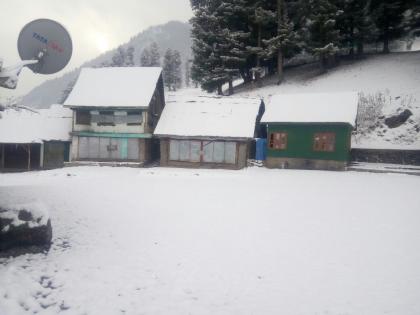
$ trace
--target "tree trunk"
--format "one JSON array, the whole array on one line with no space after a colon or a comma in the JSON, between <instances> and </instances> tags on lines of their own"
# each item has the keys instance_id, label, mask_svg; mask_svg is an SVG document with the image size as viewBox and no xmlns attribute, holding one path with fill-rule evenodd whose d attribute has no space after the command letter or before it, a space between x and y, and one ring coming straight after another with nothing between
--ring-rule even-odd
<instances>
[{"instance_id":1,"label":"tree trunk","mask_svg":"<svg viewBox=\"0 0 420 315\"><path fill-rule=\"evenodd\" d=\"M223 86L219 84L217 87L217 94L219 95L223 95L222 87Z\"/></svg>"},{"instance_id":2,"label":"tree trunk","mask_svg":"<svg viewBox=\"0 0 420 315\"><path fill-rule=\"evenodd\" d=\"M229 95L233 95L234 93L233 82L231 78L228 83L229 83L229 89L228 91Z\"/></svg>"},{"instance_id":3,"label":"tree trunk","mask_svg":"<svg viewBox=\"0 0 420 315\"><path fill-rule=\"evenodd\" d=\"M389 47L389 39L387 34L384 34L383 47L383 53L388 54L390 52Z\"/></svg>"},{"instance_id":4,"label":"tree trunk","mask_svg":"<svg viewBox=\"0 0 420 315\"><path fill-rule=\"evenodd\" d=\"M326 73L327 71L328 65L328 61L327 57L323 54L321 54L320 57L320 68L321 74Z\"/></svg>"},{"instance_id":5,"label":"tree trunk","mask_svg":"<svg viewBox=\"0 0 420 315\"><path fill-rule=\"evenodd\" d=\"M364 54L364 47L363 42L361 39L357 44L357 55L360 56Z\"/></svg>"},{"instance_id":6,"label":"tree trunk","mask_svg":"<svg viewBox=\"0 0 420 315\"><path fill-rule=\"evenodd\" d=\"M280 35L281 31L281 26L284 22L284 0L277 0L277 34ZM283 63L283 54L282 47L280 47L277 56L277 66L278 80L277 84L281 84L284 78Z\"/></svg>"},{"instance_id":7,"label":"tree trunk","mask_svg":"<svg viewBox=\"0 0 420 315\"><path fill-rule=\"evenodd\" d=\"M283 61L284 63L283 55L281 50L279 50L277 57L277 64L278 80L277 85L281 84L284 78L284 72Z\"/></svg>"},{"instance_id":8,"label":"tree trunk","mask_svg":"<svg viewBox=\"0 0 420 315\"><path fill-rule=\"evenodd\" d=\"M31 146L32 145L28 144L28 171L32 170L31 169Z\"/></svg>"}]
</instances>

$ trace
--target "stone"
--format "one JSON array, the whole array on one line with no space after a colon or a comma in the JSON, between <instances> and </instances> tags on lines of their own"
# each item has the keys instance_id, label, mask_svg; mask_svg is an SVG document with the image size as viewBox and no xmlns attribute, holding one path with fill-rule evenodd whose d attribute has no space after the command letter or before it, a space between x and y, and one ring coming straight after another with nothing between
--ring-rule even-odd
<instances>
[{"instance_id":1,"label":"stone","mask_svg":"<svg viewBox=\"0 0 420 315\"><path fill-rule=\"evenodd\" d=\"M405 123L409 118L409 117L413 115L413 114L409 109L405 109L405 110L398 114L393 116L391 116L385 119L385 124L390 128L395 128L399 127Z\"/></svg>"}]
</instances>

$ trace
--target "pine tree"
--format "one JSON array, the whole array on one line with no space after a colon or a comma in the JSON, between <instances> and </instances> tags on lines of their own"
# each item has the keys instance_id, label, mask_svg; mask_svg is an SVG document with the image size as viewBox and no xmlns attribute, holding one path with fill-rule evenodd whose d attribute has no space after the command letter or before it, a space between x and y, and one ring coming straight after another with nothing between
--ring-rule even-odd
<instances>
[{"instance_id":1,"label":"pine tree","mask_svg":"<svg viewBox=\"0 0 420 315\"><path fill-rule=\"evenodd\" d=\"M120 67L124 66L124 62L126 58L126 53L123 47L121 46L119 46L114 54L112 58L112 62L110 66L113 67Z\"/></svg>"},{"instance_id":2,"label":"pine tree","mask_svg":"<svg viewBox=\"0 0 420 315\"><path fill-rule=\"evenodd\" d=\"M151 57L149 48L145 47L147 48L144 48L141 54L140 59L140 65L143 67L150 67L151 65Z\"/></svg>"},{"instance_id":3,"label":"pine tree","mask_svg":"<svg viewBox=\"0 0 420 315\"><path fill-rule=\"evenodd\" d=\"M358 56L359 55L363 54L365 44L373 41L377 35L377 31L376 26L370 14L369 1L361 0L340 0L338 3L340 8L343 12L338 19L338 23L342 37L341 38L342 46L349 49L349 54L353 55L356 48Z\"/></svg>"},{"instance_id":4,"label":"pine tree","mask_svg":"<svg viewBox=\"0 0 420 315\"><path fill-rule=\"evenodd\" d=\"M165 52L164 58L163 71L164 83L168 90L176 91L176 89L180 88L182 80L181 75L181 57L179 51L170 49Z\"/></svg>"},{"instance_id":5,"label":"pine tree","mask_svg":"<svg viewBox=\"0 0 420 315\"><path fill-rule=\"evenodd\" d=\"M383 43L383 53L390 53L389 46L390 41L402 35L404 29L403 24L404 13L406 9L406 7L403 0L371 0L371 9L372 15L375 21L379 34L379 38Z\"/></svg>"},{"instance_id":6,"label":"pine tree","mask_svg":"<svg viewBox=\"0 0 420 315\"><path fill-rule=\"evenodd\" d=\"M223 66L221 56L221 47L219 43L223 42L221 25L216 13L221 1L210 1L205 5L199 6L194 8L194 17L191 19L193 44L192 46L193 56L193 62L191 70L192 79L200 84L202 88L209 92L217 90L218 94L222 94L222 86L228 79L223 72Z\"/></svg>"},{"instance_id":7,"label":"pine tree","mask_svg":"<svg viewBox=\"0 0 420 315\"><path fill-rule=\"evenodd\" d=\"M126 51L125 56L124 62L124 66L131 67L135 65L134 60L134 54L135 48L133 46L129 46Z\"/></svg>"},{"instance_id":8,"label":"pine tree","mask_svg":"<svg viewBox=\"0 0 420 315\"><path fill-rule=\"evenodd\" d=\"M336 6L332 0L309 0L308 30L309 30L308 48L319 58L321 70L323 73L327 70L330 61L337 53L339 48L340 36L336 21L337 19L342 13Z\"/></svg>"},{"instance_id":9,"label":"pine tree","mask_svg":"<svg viewBox=\"0 0 420 315\"><path fill-rule=\"evenodd\" d=\"M185 87L190 87L191 83L191 77L190 70L191 72L190 65L190 60L186 59L184 63L184 74L185 78L184 83L185 81Z\"/></svg>"},{"instance_id":10,"label":"pine tree","mask_svg":"<svg viewBox=\"0 0 420 315\"><path fill-rule=\"evenodd\" d=\"M288 50L295 48L298 44L298 35L294 28L294 24L290 20L288 16L288 9L286 0L277 0L276 12L277 32L275 36L268 40L264 40L264 44L266 45L266 50L263 52L266 57L271 57L275 55L277 58L277 74L278 78L277 83L279 84L283 81L284 75L284 59L288 52Z\"/></svg>"},{"instance_id":11,"label":"pine tree","mask_svg":"<svg viewBox=\"0 0 420 315\"><path fill-rule=\"evenodd\" d=\"M160 57L159 48L156 42L153 42L150 46L150 66L155 67L159 67L160 65Z\"/></svg>"},{"instance_id":12,"label":"pine tree","mask_svg":"<svg viewBox=\"0 0 420 315\"><path fill-rule=\"evenodd\" d=\"M141 66L146 67L159 67L160 65L160 57L159 48L158 46L154 41L150 46L143 49L140 59L140 62Z\"/></svg>"}]
</instances>

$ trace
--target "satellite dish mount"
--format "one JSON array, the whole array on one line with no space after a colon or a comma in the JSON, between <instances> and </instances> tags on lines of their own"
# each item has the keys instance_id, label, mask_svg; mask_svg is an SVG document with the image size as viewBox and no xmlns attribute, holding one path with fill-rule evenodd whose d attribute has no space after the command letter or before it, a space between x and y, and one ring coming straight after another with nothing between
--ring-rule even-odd
<instances>
[{"instance_id":1,"label":"satellite dish mount","mask_svg":"<svg viewBox=\"0 0 420 315\"><path fill-rule=\"evenodd\" d=\"M34 73L47 74L53 74L63 69L68 63L72 54L72 41L70 36L66 29L60 24L52 20L46 19L39 19L31 22L24 26L19 35L18 40L18 51L22 61L14 66L3 68L1 58L0 61L0 86L11 89L15 89L17 85L19 75L21 71L25 66L31 69Z\"/></svg>"}]
</instances>

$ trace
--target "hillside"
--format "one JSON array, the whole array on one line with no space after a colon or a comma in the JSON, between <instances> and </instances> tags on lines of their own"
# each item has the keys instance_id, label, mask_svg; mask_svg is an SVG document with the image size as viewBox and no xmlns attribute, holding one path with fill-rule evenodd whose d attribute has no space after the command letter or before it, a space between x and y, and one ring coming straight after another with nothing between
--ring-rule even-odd
<instances>
[{"instance_id":1,"label":"hillside","mask_svg":"<svg viewBox=\"0 0 420 315\"><path fill-rule=\"evenodd\" d=\"M360 126L358 132L353 139L354 146L362 147L395 148L399 147L420 149L420 52L410 52L394 53L387 55L371 55L362 60L356 61L343 61L340 66L323 75L319 75L319 70L317 64L311 64L287 69L285 73L285 81L280 85L276 85L276 77L269 77L263 83L263 87L259 88L253 85L237 86L237 94L244 96L257 96L262 98L267 102L273 94L286 93L309 93L324 92L355 91L363 94L367 98L379 99L375 105L370 107L364 113L360 113L361 118L365 118L365 126ZM404 124L396 128L388 128L384 123L386 118L404 111L408 108L413 114ZM361 117L365 115L371 115L375 117Z\"/></svg>"},{"instance_id":2,"label":"hillside","mask_svg":"<svg viewBox=\"0 0 420 315\"><path fill-rule=\"evenodd\" d=\"M125 48L131 45L135 48L134 59L136 65L140 65L140 57L141 53L150 43L155 42L159 45L161 57L168 48L175 49L179 51L183 60L189 59L191 54L190 49L191 45L190 30L190 24L176 21L171 21L164 25L154 26L149 28L130 39L130 41L122 45ZM72 81L78 76L81 67L89 67L96 66L106 61L110 61L117 48L101 55L94 59L87 62L75 70L65 74L61 77L55 79L49 80L35 88L22 98L20 104L37 108L48 108L51 104L55 104L60 100L62 92L67 86Z\"/></svg>"}]
</instances>

